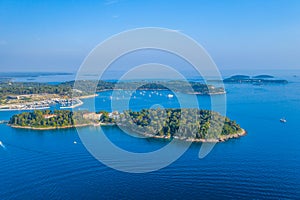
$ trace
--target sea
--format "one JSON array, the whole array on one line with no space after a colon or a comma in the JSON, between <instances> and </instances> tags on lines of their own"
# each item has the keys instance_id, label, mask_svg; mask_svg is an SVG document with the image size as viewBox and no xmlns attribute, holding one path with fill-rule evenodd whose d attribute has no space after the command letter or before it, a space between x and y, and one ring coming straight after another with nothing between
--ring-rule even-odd
<instances>
[{"instance_id":1,"label":"sea","mask_svg":"<svg viewBox=\"0 0 300 200\"><path fill-rule=\"evenodd\" d=\"M227 116L235 121L248 132L246 136L216 144L210 153L205 158L199 158L198 154L202 143L193 143L180 158L164 168L146 173L130 173L117 170L110 167L93 157L83 144L76 129L47 130L45 131L18 129L11 128L5 124L0 124L0 189L0 200L17 199L165 199L300 199L300 70L291 70L271 71L266 70L241 72L231 71L222 72L224 77L235 74L257 75L262 74L268 74L290 81L286 85L277 84L263 85L241 84L226 84ZM131 152L142 153L155 151L167 145L169 141L158 139L136 137L126 133L117 127L111 126L102 127L104 133L100 133L91 127L80 128L88 134L104 134L118 147ZM139 110L157 105L167 108L175 108L179 106L177 98L168 98L169 92L164 91L145 91L142 95L136 94L136 98L130 100L130 109ZM96 110L111 110L112 91L100 92L96 99L84 99L84 104L76 109L81 110L91 109L94 105ZM69 74L49 74L41 76L37 75L28 81L50 82L67 78L58 76L68 76L70 81L73 76ZM211 105L210 96L197 96L200 107L204 109L209 109ZM0 120L8 120L13 115L23 111L0 111ZM9 74L16 81L26 81L24 76ZM280 118L284 118L288 121L282 124ZM189 102L189 95L185 95L186 101ZM183 147L178 143L178 150ZM119 167L123 164L120 160Z\"/></svg>"}]
</instances>

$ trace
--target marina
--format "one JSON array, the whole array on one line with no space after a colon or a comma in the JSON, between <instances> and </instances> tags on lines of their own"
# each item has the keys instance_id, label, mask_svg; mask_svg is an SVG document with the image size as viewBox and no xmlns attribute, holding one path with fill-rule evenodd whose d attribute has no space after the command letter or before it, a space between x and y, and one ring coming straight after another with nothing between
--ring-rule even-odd
<instances>
[{"instance_id":1,"label":"marina","mask_svg":"<svg viewBox=\"0 0 300 200\"><path fill-rule=\"evenodd\" d=\"M52 99L46 100L21 103L11 104L0 106L0 111L4 111L23 110L37 110L48 109L52 106L59 105L61 109L74 108L83 104L83 103L79 98L65 99L56 98Z\"/></svg>"}]
</instances>

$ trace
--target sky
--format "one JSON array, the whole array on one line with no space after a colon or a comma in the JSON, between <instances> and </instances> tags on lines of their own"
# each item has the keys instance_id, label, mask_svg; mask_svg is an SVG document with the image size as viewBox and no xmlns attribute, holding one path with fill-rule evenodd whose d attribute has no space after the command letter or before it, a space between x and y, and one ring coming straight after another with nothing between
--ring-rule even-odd
<instances>
[{"instance_id":1,"label":"sky","mask_svg":"<svg viewBox=\"0 0 300 200\"><path fill-rule=\"evenodd\" d=\"M220 69L300 69L300 0L222 0L217 1L211 0L180 1L172 0L167 1L157 0L146 1L136 0L105 0L101 1L77 0L53 0L49 1L27 0L0 0L0 71L57 71L74 72L79 68L84 59L95 46L112 35L131 29L145 27L159 27L177 30L193 38L205 48Z\"/></svg>"}]
</instances>

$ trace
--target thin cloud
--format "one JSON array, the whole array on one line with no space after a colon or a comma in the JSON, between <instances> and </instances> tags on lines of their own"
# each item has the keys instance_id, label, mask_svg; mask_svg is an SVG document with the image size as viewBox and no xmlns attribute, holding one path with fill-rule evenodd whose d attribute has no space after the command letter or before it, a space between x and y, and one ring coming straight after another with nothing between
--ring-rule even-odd
<instances>
[{"instance_id":1,"label":"thin cloud","mask_svg":"<svg viewBox=\"0 0 300 200\"><path fill-rule=\"evenodd\" d=\"M7 43L7 41L5 40L0 40L0 45L6 45Z\"/></svg>"},{"instance_id":2,"label":"thin cloud","mask_svg":"<svg viewBox=\"0 0 300 200\"><path fill-rule=\"evenodd\" d=\"M115 4L119 2L119 0L107 0L107 2L106 0L104 4L106 5L110 5Z\"/></svg>"},{"instance_id":3,"label":"thin cloud","mask_svg":"<svg viewBox=\"0 0 300 200\"><path fill-rule=\"evenodd\" d=\"M178 29L176 30L170 29L165 31L174 32L182 32L182 30Z\"/></svg>"}]
</instances>

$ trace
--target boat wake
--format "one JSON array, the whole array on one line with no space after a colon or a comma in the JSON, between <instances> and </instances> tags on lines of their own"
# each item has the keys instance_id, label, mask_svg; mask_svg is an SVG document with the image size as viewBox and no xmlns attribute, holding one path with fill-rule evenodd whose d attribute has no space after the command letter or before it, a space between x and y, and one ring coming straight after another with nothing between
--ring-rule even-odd
<instances>
[{"instance_id":1,"label":"boat wake","mask_svg":"<svg viewBox=\"0 0 300 200\"><path fill-rule=\"evenodd\" d=\"M6 149L5 145L1 142L3 141L0 141L0 147L3 147L1 148Z\"/></svg>"}]
</instances>

